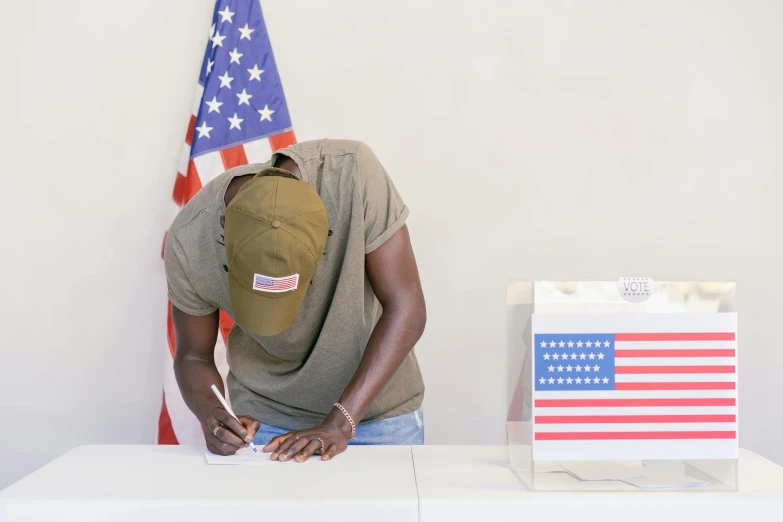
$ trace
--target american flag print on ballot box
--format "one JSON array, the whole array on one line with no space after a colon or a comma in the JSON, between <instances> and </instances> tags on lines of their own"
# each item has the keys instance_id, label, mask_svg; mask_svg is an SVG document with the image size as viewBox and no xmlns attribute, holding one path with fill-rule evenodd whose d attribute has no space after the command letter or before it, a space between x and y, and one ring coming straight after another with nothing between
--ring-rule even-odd
<instances>
[{"instance_id":1,"label":"american flag print on ballot box","mask_svg":"<svg viewBox=\"0 0 783 522\"><path fill-rule=\"evenodd\" d=\"M732 313L684 314L533 314L533 460L707 459L736 459L738 454L737 369L737 315Z\"/></svg>"}]
</instances>

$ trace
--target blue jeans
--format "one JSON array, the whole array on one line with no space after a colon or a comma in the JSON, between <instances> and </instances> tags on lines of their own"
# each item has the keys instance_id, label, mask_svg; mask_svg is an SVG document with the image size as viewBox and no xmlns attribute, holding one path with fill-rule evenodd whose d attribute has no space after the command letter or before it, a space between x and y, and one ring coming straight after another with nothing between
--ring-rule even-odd
<instances>
[{"instance_id":1,"label":"blue jeans","mask_svg":"<svg viewBox=\"0 0 783 522\"><path fill-rule=\"evenodd\" d=\"M348 441L350 445L420 445L424 443L424 421L422 409L420 408L413 412L381 420L358 424L356 431L355 440ZM285 434L291 431L295 431L268 425L261 423L253 441L257 446L263 446L269 443L273 437Z\"/></svg>"}]
</instances>

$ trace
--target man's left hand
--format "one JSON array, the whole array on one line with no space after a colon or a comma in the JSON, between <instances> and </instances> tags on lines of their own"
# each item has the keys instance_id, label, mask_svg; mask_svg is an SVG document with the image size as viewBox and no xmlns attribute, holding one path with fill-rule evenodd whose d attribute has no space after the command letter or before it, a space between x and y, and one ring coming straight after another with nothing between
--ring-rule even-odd
<instances>
[{"instance_id":1,"label":"man's left hand","mask_svg":"<svg viewBox=\"0 0 783 522\"><path fill-rule=\"evenodd\" d=\"M287 461L293 458L298 462L305 462L312 454L320 454L323 461L329 460L346 450L348 445L348 437L345 433L343 427L337 423L328 420L317 426L303 430L289 433L275 437L262 450L267 453L271 452L271 460Z\"/></svg>"}]
</instances>

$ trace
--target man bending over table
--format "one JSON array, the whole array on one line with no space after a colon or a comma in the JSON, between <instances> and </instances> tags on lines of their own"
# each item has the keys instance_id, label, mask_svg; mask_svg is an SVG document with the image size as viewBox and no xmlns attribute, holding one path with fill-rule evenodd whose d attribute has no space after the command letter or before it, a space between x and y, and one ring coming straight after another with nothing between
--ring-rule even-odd
<instances>
[{"instance_id":1,"label":"man bending over table","mask_svg":"<svg viewBox=\"0 0 783 522\"><path fill-rule=\"evenodd\" d=\"M173 221L165 246L165 264L176 339L175 374L185 402L203 425L207 447L211 452L229 456L252 441L277 460L302 462L315 453L327 460L346 450L349 444L423 444L424 429L421 408L424 386L413 348L424 331L427 312L406 222L408 211L387 173L369 147L359 142L336 140L302 142L277 152L268 163L232 168L204 186ZM229 398L239 422L224 410L209 386L223 384L214 360L219 308L235 319L227 342Z\"/></svg>"}]
</instances>

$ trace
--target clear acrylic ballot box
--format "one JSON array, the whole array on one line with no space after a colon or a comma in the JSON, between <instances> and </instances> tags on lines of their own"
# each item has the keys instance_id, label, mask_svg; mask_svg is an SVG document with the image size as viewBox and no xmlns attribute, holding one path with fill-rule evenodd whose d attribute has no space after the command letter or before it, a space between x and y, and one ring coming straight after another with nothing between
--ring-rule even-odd
<instances>
[{"instance_id":1,"label":"clear acrylic ballot box","mask_svg":"<svg viewBox=\"0 0 783 522\"><path fill-rule=\"evenodd\" d=\"M509 280L507 288L508 407L507 434L510 467L528 489L536 491L736 491L738 487L738 345L734 282L663 282L641 277L626 277L613 281L539 281Z\"/></svg>"}]
</instances>

